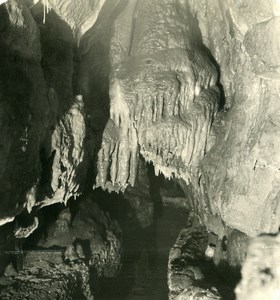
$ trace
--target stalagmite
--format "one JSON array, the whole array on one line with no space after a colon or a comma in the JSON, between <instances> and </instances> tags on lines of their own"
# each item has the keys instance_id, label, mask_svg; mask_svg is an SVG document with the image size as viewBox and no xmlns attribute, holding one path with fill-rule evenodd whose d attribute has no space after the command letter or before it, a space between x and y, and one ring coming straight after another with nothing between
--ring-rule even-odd
<instances>
[{"instance_id":1,"label":"stalagmite","mask_svg":"<svg viewBox=\"0 0 280 300\"><path fill-rule=\"evenodd\" d=\"M72 197L76 197L80 195L79 188L80 182L79 182L81 174L79 173L79 169L84 159L84 150L85 128L84 109L83 98L81 95L77 95L74 100L72 105L59 122L54 131L52 137L52 143L50 151L51 153L55 153L52 167L51 182L51 187L53 192L51 197L46 196L39 201L33 201L33 206L40 208L57 203L63 203L66 205L69 198ZM29 212L31 209L29 201Z\"/></svg>"}]
</instances>

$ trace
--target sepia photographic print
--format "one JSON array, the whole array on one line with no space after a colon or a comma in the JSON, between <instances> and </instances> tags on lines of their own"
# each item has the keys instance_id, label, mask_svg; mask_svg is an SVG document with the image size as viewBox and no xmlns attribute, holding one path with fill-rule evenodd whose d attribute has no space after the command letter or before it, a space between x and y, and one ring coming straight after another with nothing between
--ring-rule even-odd
<instances>
[{"instance_id":1,"label":"sepia photographic print","mask_svg":"<svg viewBox=\"0 0 280 300\"><path fill-rule=\"evenodd\" d=\"M0 0L0 300L268 300L280 300L280 0Z\"/></svg>"}]
</instances>

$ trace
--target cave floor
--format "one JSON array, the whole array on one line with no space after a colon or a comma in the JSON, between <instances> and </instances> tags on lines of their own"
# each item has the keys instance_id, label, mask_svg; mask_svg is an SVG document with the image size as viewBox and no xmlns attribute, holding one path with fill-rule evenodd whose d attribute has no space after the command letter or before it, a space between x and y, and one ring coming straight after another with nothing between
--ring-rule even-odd
<instances>
[{"instance_id":1,"label":"cave floor","mask_svg":"<svg viewBox=\"0 0 280 300\"><path fill-rule=\"evenodd\" d=\"M167 269L169 252L174 243L181 228L186 225L189 212L185 209L168 206L163 206L161 215L156 220L154 224L149 228L143 229L132 226L128 222L126 227L127 231L126 249L124 255L125 258L123 267L119 276L114 279L106 279L101 285L99 299L105 300L114 299L127 299L136 300L141 299L150 300L163 300L168 299L167 274Z\"/></svg>"}]
</instances>

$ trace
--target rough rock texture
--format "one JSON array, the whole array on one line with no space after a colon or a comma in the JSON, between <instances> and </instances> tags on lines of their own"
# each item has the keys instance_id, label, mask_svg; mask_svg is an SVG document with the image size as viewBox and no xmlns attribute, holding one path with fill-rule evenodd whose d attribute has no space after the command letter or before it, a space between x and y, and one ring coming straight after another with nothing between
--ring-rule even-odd
<instances>
[{"instance_id":1,"label":"rough rock texture","mask_svg":"<svg viewBox=\"0 0 280 300\"><path fill-rule=\"evenodd\" d=\"M64 248L64 259L67 261L75 261L80 260L88 264L89 267L93 268L96 275L101 276L114 277L119 271L121 266L122 240L122 232L117 222L111 219L108 213L101 210L97 204L93 202L91 198L87 198L82 201L74 216L71 213L69 209L63 209L55 222L49 226L46 236L39 241L38 246L42 247L46 249L56 247Z\"/></svg>"},{"instance_id":2,"label":"rough rock texture","mask_svg":"<svg viewBox=\"0 0 280 300\"><path fill-rule=\"evenodd\" d=\"M280 268L279 264L280 254L280 235L273 236L264 235L251 240L248 250L248 253L245 262L242 267L242 279L235 290L237 300L256 300L260 299L269 300L279 299L280 295L279 279L280 275Z\"/></svg>"},{"instance_id":3,"label":"rough rock texture","mask_svg":"<svg viewBox=\"0 0 280 300\"><path fill-rule=\"evenodd\" d=\"M208 236L205 228L201 227L192 227L184 229L181 231L174 245L171 249L169 254L168 271L168 275L169 299L183 300L186 299L222 299L215 286L210 286L209 282L205 285L203 281L207 282L201 268L205 259L205 252L207 248L208 240ZM205 266L206 262L204 262Z\"/></svg>"},{"instance_id":4,"label":"rough rock texture","mask_svg":"<svg viewBox=\"0 0 280 300\"><path fill-rule=\"evenodd\" d=\"M35 299L33 300L42 299L46 300L51 299L81 299L90 300L94 298L90 288L89 275L88 267L84 264L80 263L65 265L62 261L55 264L54 261L59 260L54 257L58 256L58 252L42 253L44 252L32 253L29 258L26 256L26 266L25 270L14 274L8 271L6 273L0 280L0 296L2 300L19 299Z\"/></svg>"},{"instance_id":5,"label":"rough rock texture","mask_svg":"<svg viewBox=\"0 0 280 300\"><path fill-rule=\"evenodd\" d=\"M280 158L278 153L279 117L279 33L279 13L280 5L279 1L270 1L266 2L258 1L230 1L190 1L190 5L196 15L205 45L210 49L220 67L221 81L225 95L225 111L220 113L214 125L214 130L216 137L216 142L203 162L203 175L201 181L205 191L203 198L211 213L219 215L226 224L245 233L251 237L263 232L274 233L278 232L280 219L279 194L279 168Z\"/></svg>"},{"instance_id":6,"label":"rough rock texture","mask_svg":"<svg viewBox=\"0 0 280 300\"><path fill-rule=\"evenodd\" d=\"M73 31L75 37L77 38L78 42L82 35L93 26L103 5L106 0L99 0L89 1L91 0L83 1L76 1L66 0L62 1L54 0L33 0L34 4L39 2L43 4L44 14L44 23L46 19L49 10L53 9L70 27Z\"/></svg>"},{"instance_id":7,"label":"rough rock texture","mask_svg":"<svg viewBox=\"0 0 280 300\"><path fill-rule=\"evenodd\" d=\"M119 273L122 262L122 232L117 222L100 208L89 196L77 206L74 213L68 208L63 208L54 220L47 223L42 222L42 226L37 234L37 238L29 240L22 245L23 239L17 241L17 251L4 251L4 253L13 254L14 262L7 265L4 276L0 277L0 299L7 299L40 299L93 299L97 284L101 277L114 277Z\"/></svg>"},{"instance_id":8,"label":"rough rock texture","mask_svg":"<svg viewBox=\"0 0 280 300\"><path fill-rule=\"evenodd\" d=\"M105 128L104 133L105 137L112 130L115 138L108 139L104 138L99 154L98 161L100 165L98 172L97 185L106 188L107 181L125 188L128 183L134 185L137 160L137 154L139 150L146 160L154 163L156 175L161 172L168 178L178 177L188 181L192 172L197 168L205 152L206 144L212 122L218 107L219 91L215 85L217 81L217 72L214 65L195 32L191 30L192 20L187 4L179 1L172 0L160 1L155 0L147 2L130 1L114 22L110 48L111 69L109 86L110 104L110 117L113 123L109 122Z\"/></svg>"},{"instance_id":9,"label":"rough rock texture","mask_svg":"<svg viewBox=\"0 0 280 300\"><path fill-rule=\"evenodd\" d=\"M22 3L15 1L10 1L0 6L0 26L1 30L0 41L1 44L0 53L1 66L0 71L0 117L1 139L0 154L1 158L0 173L0 203L1 207L0 214L0 224L11 221L16 214L26 205L26 192L36 180L40 173L40 157L39 159L41 136L44 134L47 121L46 114L49 108L46 96L42 70L40 64L41 56L39 36L39 30L28 8Z\"/></svg>"},{"instance_id":10,"label":"rough rock texture","mask_svg":"<svg viewBox=\"0 0 280 300\"><path fill-rule=\"evenodd\" d=\"M44 206L60 202L66 203L70 197L79 195L79 186L84 185L86 172L85 141L85 120L83 99L81 95L74 96L74 39L70 28L53 13L49 13L46 24L42 24L41 14L34 9L31 14L25 1L9 1L0 7L1 19L1 72L0 76L1 88L1 120L0 124L2 136L0 177L1 181L0 193L1 205L0 219L2 224L13 220L13 217L25 209L30 213Z\"/></svg>"},{"instance_id":11,"label":"rough rock texture","mask_svg":"<svg viewBox=\"0 0 280 300\"><path fill-rule=\"evenodd\" d=\"M139 157L153 163L156 175L162 173L165 177L178 179L192 210L197 214L209 233L217 238L213 255L215 264L219 265L225 254L231 266L238 267L245 258L249 238L262 233L278 233L280 224L279 178L280 158L279 154L280 68L279 53L280 1L208 0L134 0L58 1L54 0L30 1L9 0L0 6L0 128L1 132L0 153L0 225L13 221L16 216L14 235L19 238L29 237L40 225L39 209L55 203L67 203L71 197L75 198L90 187L119 192L127 190L125 195L135 209L137 217L143 227L152 222L154 204L148 196L146 177L138 171ZM119 263L119 247L117 234L111 232L108 217L93 204L86 201L72 222L75 244L66 249L70 257L81 250L77 238L88 240L90 251L106 255L112 251L117 263L107 260L114 270ZM31 219L27 227L21 227L19 218L21 213ZM99 248L95 244L102 234L106 237L108 244ZM98 233L80 231L81 226L96 228ZM94 255L88 260L99 269L99 261ZM61 227L70 225L66 215L61 217ZM223 241L227 241L226 251L222 249ZM97 212L102 217L100 223L96 216Z\"/></svg>"},{"instance_id":12,"label":"rough rock texture","mask_svg":"<svg viewBox=\"0 0 280 300\"><path fill-rule=\"evenodd\" d=\"M89 258L89 265L95 268L99 276L113 276L117 274L121 265L121 230L117 222L110 219L110 216L102 211L97 205L89 201L83 201L81 209L75 217L73 221L72 227L74 239L79 243L88 241L89 249L84 249L84 253Z\"/></svg>"}]
</instances>

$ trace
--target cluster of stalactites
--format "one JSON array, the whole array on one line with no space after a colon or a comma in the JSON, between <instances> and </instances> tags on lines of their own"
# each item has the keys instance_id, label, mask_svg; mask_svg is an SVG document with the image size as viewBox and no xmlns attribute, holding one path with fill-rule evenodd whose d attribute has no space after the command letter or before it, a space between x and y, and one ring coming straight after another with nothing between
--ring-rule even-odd
<instances>
[{"instance_id":1,"label":"cluster of stalactites","mask_svg":"<svg viewBox=\"0 0 280 300\"><path fill-rule=\"evenodd\" d=\"M178 3L172 0L165 2L154 0L148 2L136 1L129 1L124 10L115 21L110 50L111 63L110 86L110 119L104 131L102 144L98 157L98 173L96 185L106 189L119 190L124 190L128 183L133 183L136 174L134 170L139 151L146 160L154 164L156 174L162 173L169 179L175 177L189 182L193 170L197 168L204 155L212 122L218 108L219 93L216 87L217 79L217 70L203 49L191 44L192 35L189 31L188 20L180 14L176 8ZM180 33L173 25L173 16L180 16ZM149 47L148 39L153 45L153 41L163 41L162 46L158 47ZM148 13L147 24L143 24L139 15ZM162 23L158 22L158 15L163 16L167 15L169 19L163 18ZM166 3L170 4L167 9Z\"/></svg>"},{"instance_id":2,"label":"cluster of stalactites","mask_svg":"<svg viewBox=\"0 0 280 300\"><path fill-rule=\"evenodd\" d=\"M162 119L157 122L153 122L150 126L139 130L139 142L141 146L141 153L146 160L152 162L155 167L155 172L157 176L161 172L167 179L176 178L181 178L189 183L192 171L199 167L200 162L205 154L207 142L214 116L217 112L219 95L218 89L214 88L210 88L203 91L195 97L193 101L189 106L189 111L183 117L175 113L180 109L176 107L174 117L166 120ZM150 114L150 118L158 111L157 102L153 109L145 112L145 114ZM175 101L179 107L180 100ZM179 92L177 98L181 97ZM161 108L163 105L159 104Z\"/></svg>"},{"instance_id":3,"label":"cluster of stalactites","mask_svg":"<svg viewBox=\"0 0 280 300\"><path fill-rule=\"evenodd\" d=\"M124 191L128 184L134 185L137 173L138 159L139 151L137 133L134 123L130 118L130 114L129 109L125 101L123 92L120 85L117 80L111 84L110 92L111 102L110 119L107 124L103 134L101 148L98 153L97 174L95 187L100 187L109 191Z\"/></svg>"},{"instance_id":4,"label":"cluster of stalactites","mask_svg":"<svg viewBox=\"0 0 280 300\"><path fill-rule=\"evenodd\" d=\"M217 111L219 95L218 88L212 87L201 91L191 99L184 99L183 93L189 93L183 84L177 94L173 93L175 99L156 95L152 97L137 97L137 103L133 109L129 109L123 87L117 78L110 87L111 105L111 119L107 124L103 136L102 145L98 157L98 174L95 186L110 190L124 190L129 183L133 186L136 174L138 155L139 150L145 160L154 163L156 176L161 173L167 178L181 178L189 182L192 170L198 167L200 162L205 154L205 150L213 119ZM173 104L173 109L167 118L163 110ZM183 108L181 116L179 106ZM185 94L185 98L190 96Z\"/></svg>"}]
</instances>

